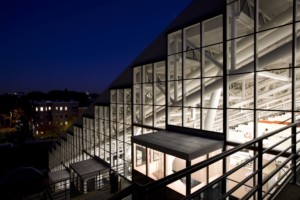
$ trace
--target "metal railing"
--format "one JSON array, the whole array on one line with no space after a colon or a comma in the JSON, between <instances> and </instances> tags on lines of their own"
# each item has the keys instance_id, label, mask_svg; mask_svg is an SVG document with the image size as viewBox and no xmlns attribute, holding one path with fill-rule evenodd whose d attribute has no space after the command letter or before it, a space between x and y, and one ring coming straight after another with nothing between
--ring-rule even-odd
<instances>
[{"instance_id":1,"label":"metal railing","mask_svg":"<svg viewBox=\"0 0 300 200\"><path fill-rule=\"evenodd\" d=\"M123 191L121 191L110 198L110 200L122 199L132 194L134 195L134 199L149 199L153 198L153 194L159 195L159 199L168 199L168 195L165 191L168 185L182 178L190 175L219 161L223 161L224 166L226 163L226 159L236 153L245 149L250 149L254 151L253 156L245 160L237 166L227 171L195 192L184 197L181 199L191 199L195 200L200 199L211 199L209 191L211 188L220 187L222 191L212 198L215 199L225 199L229 197L241 187L246 185L246 181L253 180L253 187L248 191L245 194L241 199L265 199L274 198L291 179L295 183L297 182L297 167L299 164L299 155L300 150L296 148L300 140L297 140L297 135L300 131L297 132L297 128L300 124L300 122L297 122L284 127L264 135L225 151L200 163L196 164L156 181L143 185L136 183L134 183ZM226 189L226 182L228 181L228 177L247 165L252 162L253 164L253 172L247 176L237 184L230 189ZM289 129L290 129L290 135L283 138L278 136L281 140L269 147L264 147L263 141L280 133ZM270 164L275 162L280 157L286 159L280 163L277 163L276 168L269 173L263 175L263 171ZM264 163L263 160L264 156L270 152L278 154ZM275 149L285 142L290 142L290 145L282 150ZM267 189L263 188L271 179L276 181L270 186ZM285 168L285 173L279 177L278 173Z\"/></svg>"}]
</instances>

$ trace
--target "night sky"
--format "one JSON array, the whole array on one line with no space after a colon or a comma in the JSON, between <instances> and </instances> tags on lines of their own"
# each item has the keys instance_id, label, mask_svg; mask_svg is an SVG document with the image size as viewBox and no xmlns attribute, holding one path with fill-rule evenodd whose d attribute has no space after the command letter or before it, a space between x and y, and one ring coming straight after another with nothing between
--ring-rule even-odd
<instances>
[{"instance_id":1,"label":"night sky","mask_svg":"<svg viewBox=\"0 0 300 200\"><path fill-rule=\"evenodd\" d=\"M40 91L47 92L51 90L69 90L95 92L99 93L103 90L147 47L192 0L153 0L149 1L139 0L25 0L1 0L0 5L0 93Z\"/></svg>"}]
</instances>

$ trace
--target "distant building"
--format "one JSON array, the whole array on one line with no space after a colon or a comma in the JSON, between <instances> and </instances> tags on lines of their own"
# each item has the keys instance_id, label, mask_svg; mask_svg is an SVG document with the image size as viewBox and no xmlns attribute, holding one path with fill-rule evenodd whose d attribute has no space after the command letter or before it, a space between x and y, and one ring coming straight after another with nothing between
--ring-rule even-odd
<instances>
[{"instance_id":1,"label":"distant building","mask_svg":"<svg viewBox=\"0 0 300 200\"><path fill-rule=\"evenodd\" d=\"M47 128L54 123L63 126L63 125L68 126L69 124L68 125L70 119L75 118L79 116L79 102L77 101L64 102L58 101L60 102L52 101L37 101L39 102L34 102L33 107L34 111L33 118L33 125L32 129L35 136L46 134Z\"/></svg>"}]
</instances>

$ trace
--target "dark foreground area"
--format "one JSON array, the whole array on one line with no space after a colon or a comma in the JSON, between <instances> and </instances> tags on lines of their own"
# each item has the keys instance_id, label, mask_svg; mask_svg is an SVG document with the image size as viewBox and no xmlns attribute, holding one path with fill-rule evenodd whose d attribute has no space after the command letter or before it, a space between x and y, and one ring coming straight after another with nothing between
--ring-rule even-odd
<instances>
[{"instance_id":1,"label":"dark foreground area","mask_svg":"<svg viewBox=\"0 0 300 200\"><path fill-rule=\"evenodd\" d=\"M0 185L1 199L23 199L33 194L37 193L42 192L48 183L48 151L54 141L30 141L17 144L11 144L9 143L0 145Z\"/></svg>"}]
</instances>

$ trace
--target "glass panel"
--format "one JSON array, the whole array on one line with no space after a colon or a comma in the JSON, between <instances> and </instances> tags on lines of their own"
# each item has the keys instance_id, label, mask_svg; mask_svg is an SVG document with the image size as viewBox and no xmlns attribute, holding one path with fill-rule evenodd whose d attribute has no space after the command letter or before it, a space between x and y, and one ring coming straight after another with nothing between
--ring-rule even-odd
<instances>
[{"instance_id":1,"label":"glass panel","mask_svg":"<svg viewBox=\"0 0 300 200\"><path fill-rule=\"evenodd\" d=\"M118 91L118 103L123 103L124 101L124 93L123 89L116 90Z\"/></svg>"},{"instance_id":2,"label":"glass panel","mask_svg":"<svg viewBox=\"0 0 300 200\"><path fill-rule=\"evenodd\" d=\"M223 79L219 77L215 77L213 78L208 78L202 79L204 85L203 90L203 106L206 108L222 108L223 102L223 90L222 83Z\"/></svg>"},{"instance_id":3,"label":"glass panel","mask_svg":"<svg viewBox=\"0 0 300 200\"><path fill-rule=\"evenodd\" d=\"M141 104L142 102L142 89L141 85L134 85L134 104Z\"/></svg>"},{"instance_id":4,"label":"glass panel","mask_svg":"<svg viewBox=\"0 0 300 200\"><path fill-rule=\"evenodd\" d=\"M295 93L296 102L295 105L295 110L298 111L300 110L300 100L299 102L300 96L300 83L299 85L300 81L300 68L295 68L296 77L295 90L296 90ZM300 113L297 113L297 114L298 117L296 118L300 119Z\"/></svg>"},{"instance_id":5,"label":"glass panel","mask_svg":"<svg viewBox=\"0 0 300 200\"><path fill-rule=\"evenodd\" d=\"M187 107L189 108L184 108L184 127L187 127L196 129L200 129L200 123L201 117L200 119L201 113L201 109L199 108L191 107Z\"/></svg>"},{"instance_id":6,"label":"glass panel","mask_svg":"<svg viewBox=\"0 0 300 200\"><path fill-rule=\"evenodd\" d=\"M291 70L285 69L281 69L283 70L266 71L257 73L258 77L258 103L257 108L263 109L284 110L291 110L291 91L292 87L291 80L289 77L289 71Z\"/></svg>"},{"instance_id":7,"label":"glass panel","mask_svg":"<svg viewBox=\"0 0 300 200\"><path fill-rule=\"evenodd\" d=\"M201 59L200 49L196 49L194 50L185 52L184 55L185 56L184 61L184 77L185 79L196 78L200 78L201 73L200 72L200 57Z\"/></svg>"},{"instance_id":8,"label":"glass panel","mask_svg":"<svg viewBox=\"0 0 300 200\"><path fill-rule=\"evenodd\" d=\"M187 50L198 48L200 47L200 23L196 24L184 29L185 47L184 45L185 50L184 48L185 52Z\"/></svg>"},{"instance_id":9,"label":"glass panel","mask_svg":"<svg viewBox=\"0 0 300 200\"><path fill-rule=\"evenodd\" d=\"M143 119L144 123L142 123L149 126L153 126L153 106L151 105L145 105L143 106L144 110Z\"/></svg>"},{"instance_id":10,"label":"glass panel","mask_svg":"<svg viewBox=\"0 0 300 200\"><path fill-rule=\"evenodd\" d=\"M211 77L222 76L223 72L223 48L221 44L220 45L216 45L205 48L204 51L205 55L204 56L204 65L202 68L203 77Z\"/></svg>"},{"instance_id":11,"label":"glass panel","mask_svg":"<svg viewBox=\"0 0 300 200\"><path fill-rule=\"evenodd\" d=\"M166 123L165 119L166 121L165 116L166 110L165 106L155 106L154 115L154 126L160 128L165 128L165 121Z\"/></svg>"},{"instance_id":12,"label":"glass panel","mask_svg":"<svg viewBox=\"0 0 300 200\"><path fill-rule=\"evenodd\" d=\"M173 125L182 126L182 107L169 107L169 123L167 124Z\"/></svg>"},{"instance_id":13,"label":"glass panel","mask_svg":"<svg viewBox=\"0 0 300 200\"><path fill-rule=\"evenodd\" d=\"M182 106L182 81L170 81L169 84L169 89L168 93L169 97L168 96L169 101L169 105L173 105Z\"/></svg>"},{"instance_id":14,"label":"glass panel","mask_svg":"<svg viewBox=\"0 0 300 200\"><path fill-rule=\"evenodd\" d=\"M218 160L220 161L214 163L210 165L209 166L208 173L209 171L209 182L211 182L217 178L221 176L222 176L223 172L222 171L223 167L222 160ZM218 149L220 150L217 150L213 152L209 153L209 158L213 157L221 153L222 151L222 149Z\"/></svg>"},{"instance_id":15,"label":"glass panel","mask_svg":"<svg viewBox=\"0 0 300 200\"><path fill-rule=\"evenodd\" d=\"M218 132L223 132L223 111L218 109L203 109L203 121L204 119L203 129L206 130Z\"/></svg>"},{"instance_id":16,"label":"glass panel","mask_svg":"<svg viewBox=\"0 0 300 200\"><path fill-rule=\"evenodd\" d=\"M233 75L229 76L228 79L228 107L231 108L238 108L242 109L244 108L249 109L254 107L254 76L251 72L251 74Z\"/></svg>"},{"instance_id":17,"label":"glass panel","mask_svg":"<svg viewBox=\"0 0 300 200\"><path fill-rule=\"evenodd\" d=\"M129 143L125 143L125 161L130 162L131 162L131 144Z\"/></svg>"},{"instance_id":18,"label":"glass panel","mask_svg":"<svg viewBox=\"0 0 300 200\"><path fill-rule=\"evenodd\" d=\"M248 141L254 138L254 112L253 110L235 109L228 109L227 113L228 115L227 119L229 128L228 135L228 140L231 141L241 143L245 143L243 142Z\"/></svg>"},{"instance_id":19,"label":"glass panel","mask_svg":"<svg viewBox=\"0 0 300 200\"><path fill-rule=\"evenodd\" d=\"M145 83L149 83L153 82L153 75L152 64L147 64L149 65L144 65L143 68L144 69L143 74L144 74L144 78L143 82Z\"/></svg>"},{"instance_id":20,"label":"glass panel","mask_svg":"<svg viewBox=\"0 0 300 200\"><path fill-rule=\"evenodd\" d=\"M284 44L288 44L292 39L292 25L281 27L273 31L266 31L258 34L259 39L257 44L259 60L258 58L258 70L268 70L285 68L289 68L292 60L291 58L292 52L292 45L287 45L283 46Z\"/></svg>"},{"instance_id":21,"label":"glass panel","mask_svg":"<svg viewBox=\"0 0 300 200\"><path fill-rule=\"evenodd\" d=\"M168 55L180 52L182 52L182 34L181 30L178 31L168 35Z\"/></svg>"},{"instance_id":22,"label":"glass panel","mask_svg":"<svg viewBox=\"0 0 300 200\"><path fill-rule=\"evenodd\" d=\"M131 101L131 89L126 89L124 90L125 92L125 99L126 103L130 103Z\"/></svg>"},{"instance_id":23,"label":"glass panel","mask_svg":"<svg viewBox=\"0 0 300 200\"><path fill-rule=\"evenodd\" d=\"M253 171L254 167L253 161L247 164L228 177L228 187L227 192L250 175L254 170ZM227 159L227 167L228 171L233 169L237 166L238 166L242 163L246 162L249 158L253 157L253 152L249 150L244 149L230 156L229 155L229 159ZM242 198L244 196L253 188L254 182L253 178L249 179L245 184L240 187L234 192L233 193L234 196L238 198Z\"/></svg>"},{"instance_id":24,"label":"glass panel","mask_svg":"<svg viewBox=\"0 0 300 200\"><path fill-rule=\"evenodd\" d=\"M253 35L242 38L232 40L227 43L228 45L228 60L227 58L228 64L228 74L235 74L240 73L253 72L254 70L254 62L253 64L254 56L254 39Z\"/></svg>"},{"instance_id":25,"label":"glass panel","mask_svg":"<svg viewBox=\"0 0 300 200\"><path fill-rule=\"evenodd\" d=\"M152 105L153 103L153 84L143 84L144 88L143 87L144 101L143 103L145 104Z\"/></svg>"},{"instance_id":26,"label":"glass panel","mask_svg":"<svg viewBox=\"0 0 300 200\"><path fill-rule=\"evenodd\" d=\"M131 142L132 130L131 131L132 126L130 125L125 125L125 139L124 137L125 142L131 143L129 142Z\"/></svg>"},{"instance_id":27,"label":"glass panel","mask_svg":"<svg viewBox=\"0 0 300 200\"><path fill-rule=\"evenodd\" d=\"M119 104L118 107L118 121L119 123L123 123L124 121L124 106L121 104Z\"/></svg>"},{"instance_id":28,"label":"glass panel","mask_svg":"<svg viewBox=\"0 0 300 200\"><path fill-rule=\"evenodd\" d=\"M139 146L141 145L134 144L134 166L135 170L136 170L145 175L146 175L146 148L143 146Z\"/></svg>"},{"instance_id":29,"label":"glass panel","mask_svg":"<svg viewBox=\"0 0 300 200\"><path fill-rule=\"evenodd\" d=\"M111 90L111 103L117 103L117 91L115 90Z\"/></svg>"},{"instance_id":30,"label":"glass panel","mask_svg":"<svg viewBox=\"0 0 300 200\"><path fill-rule=\"evenodd\" d=\"M158 151L148 148L148 159L147 163L148 167L148 177L152 178L154 180L158 180L164 177L164 154Z\"/></svg>"},{"instance_id":31,"label":"glass panel","mask_svg":"<svg viewBox=\"0 0 300 200\"><path fill-rule=\"evenodd\" d=\"M170 175L183 169L186 168L186 161L182 159L166 154L166 164L165 162L166 168L166 176ZM178 180L168 185L168 187L184 195L186 195L186 188L181 180Z\"/></svg>"},{"instance_id":32,"label":"glass panel","mask_svg":"<svg viewBox=\"0 0 300 200\"><path fill-rule=\"evenodd\" d=\"M221 16L215 17L203 22L203 28L204 34L203 45L206 46L213 44L219 43L223 41L223 21L222 14Z\"/></svg>"},{"instance_id":33,"label":"glass panel","mask_svg":"<svg viewBox=\"0 0 300 200\"><path fill-rule=\"evenodd\" d=\"M166 80L165 76L166 72L165 65L165 61L161 61L161 62L154 63L155 74L154 77L154 82L164 81Z\"/></svg>"},{"instance_id":34,"label":"glass panel","mask_svg":"<svg viewBox=\"0 0 300 200\"><path fill-rule=\"evenodd\" d=\"M125 105L125 123L127 124L131 124L131 120L132 122L131 118L132 114L131 109L131 105Z\"/></svg>"},{"instance_id":35,"label":"glass panel","mask_svg":"<svg viewBox=\"0 0 300 200\"><path fill-rule=\"evenodd\" d=\"M202 169L195 172L191 174L191 191L192 193L198 190L204 186L206 185L207 181L207 169L206 167ZM194 165L203 161L207 159L207 156L205 155L191 161L191 164ZM181 181L183 181L182 178Z\"/></svg>"},{"instance_id":36,"label":"glass panel","mask_svg":"<svg viewBox=\"0 0 300 200\"><path fill-rule=\"evenodd\" d=\"M119 124L118 127L119 131L118 129L118 140L123 141L124 141L124 125L123 124Z\"/></svg>"},{"instance_id":37,"label":"glass panel","mask_svg":"<svg viewBox=\"0 0 300 200\"><path fill-rule=\"evenodd\" d=\"M169 62L168 69L168 74L169 80L178 80L182 79L182 53L180 53L178 54L172 55L168 57L168 64Z\"/></svg>"},{"instance_id":38,"label":"glass panel","mask_svg":"<svg viewBox=\"0 0 300 200\"><path fill-rule=\"evenodd\" d=\"M200 83L201 85L200 79L193 79L189 80L184 80L184 85L185 89L183 105L187 107L189 106L192 107L199 107L201 102L200 95Z\"/></svg>"},{"instance_id":39,"label":"glass panel","mask_svg":"<svg viewBox=\"0 0 300 200\"><path fill-rule=\"evenodd\" d=\"M283 25L292 21L292 8L293 4L287 1L283 1L271 0L268 1L262 0L259 1L259 26L258 26L260 31L272 28Z\"/></svg>"},{"instance_id":40,"label":"glass panel","mask_svg":"<svg viewBox=\"0 0 300 200\"><path fill-rule=\"evenodd\" d=\"M166 104L165 100L166 102L165 95L166 91L165 82L159 82L154 84L155 86L155 95L154 104L159 105L164 105Z\"/></svg>"},{"instance_id":41,"label":"glass panel","mask_svg":"<svg viewBox=\"0 0 300 200\"><path fill-rule=\"evenodd\" d=\"M245 35L252 34L254 30L254 7L252 2L250 1L246 1L242 0L244 1L237 1L227 6L227 15L228 19L227 32L228 33L227 38L230 39L240 37Z\"/></svg>"},{"instance_id":42,"label":"glass panel","mask_svg":"<svg viewBox=\"0 0 300 200\"><path fill-rule=\"evenodd\" d=\"M111 104L111 120L115 122L117 121L117 105L115 104Z\"/></svg>"},{"instance_id":43,"label":"glass panel","mask_svg":"<svg viewBox=\"0 0 300 200\"><path fill-rule=\"evenodd\" d=\"M141 124L142 122L142 112L141 114L142 106L140 105L135 105L134 108L134 123L136 123Z\"/></svg>"},{"instance_id":44,"label":"glass panel","mask_svg":"<svg viewBox=\"0 0 300 200\"><path fill-rule=\"evenodd\" d=\"M142 80L141 67L136 67L132 70L134 70L134 77L133 75L134 80L134 84L137 84L142 82Z\"/></svg>"},{"instance_id":45,"label":"glass panel","mask_svg":"<svg viewBox=\"0 0 300 200\"><path fill-rule=\"evenodd\" d=\"M142 128L137 126L134 126L134 136L138 135L142 135Z\"/></svg>"}]
</instances>

